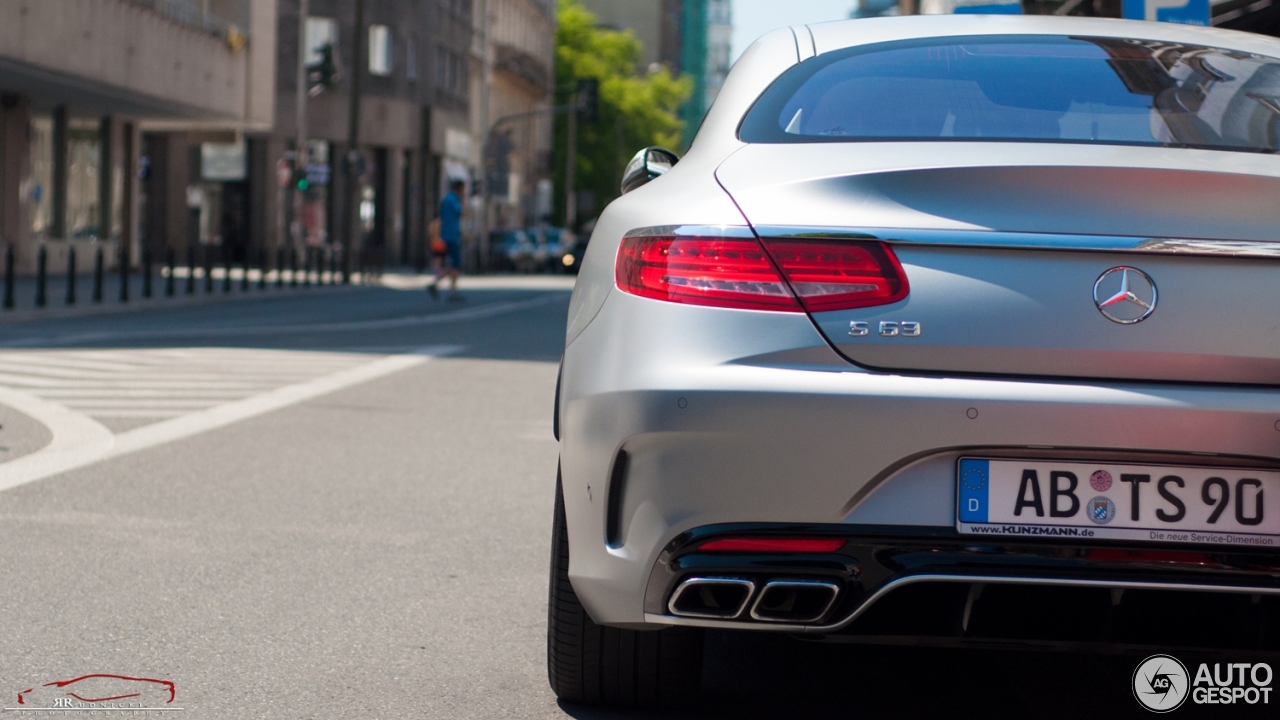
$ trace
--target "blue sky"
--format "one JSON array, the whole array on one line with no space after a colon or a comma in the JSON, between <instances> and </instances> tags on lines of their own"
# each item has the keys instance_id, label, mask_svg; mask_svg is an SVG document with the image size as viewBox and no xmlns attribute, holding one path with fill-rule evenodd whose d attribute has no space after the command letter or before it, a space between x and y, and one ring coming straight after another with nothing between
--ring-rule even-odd
<instances>
[{"instance_id":1,"label":"blue sky","mask_svg":"<svg viewBox=\"0 0 1280 720\"><path fill-rule=\"evenodd\" d=\"M732 0L733 28L732 44L733 48L732 56L735 61L755 39L769 31L779 27L847 18L855 0Z\"/></svg>"}]
</instances>

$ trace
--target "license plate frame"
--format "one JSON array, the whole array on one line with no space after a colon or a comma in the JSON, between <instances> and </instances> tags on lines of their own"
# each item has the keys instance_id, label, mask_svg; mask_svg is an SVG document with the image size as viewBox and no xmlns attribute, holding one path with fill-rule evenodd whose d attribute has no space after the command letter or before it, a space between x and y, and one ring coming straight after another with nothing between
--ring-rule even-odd
<instances>
[{"instance_id":1,"label":"license plate frame","mask_svg":"<svg viewBox=\"0 0 1280 720\"><path fill-rule=\"evenodd\" d=\"M1065 540L1122 540L1155 543L1180 543L1265 548L1280 548L1280 470L1176 465L962 456L957 460L955 480L955 530L967 536L1046 538Z\"/></svg>"}]
</instances>

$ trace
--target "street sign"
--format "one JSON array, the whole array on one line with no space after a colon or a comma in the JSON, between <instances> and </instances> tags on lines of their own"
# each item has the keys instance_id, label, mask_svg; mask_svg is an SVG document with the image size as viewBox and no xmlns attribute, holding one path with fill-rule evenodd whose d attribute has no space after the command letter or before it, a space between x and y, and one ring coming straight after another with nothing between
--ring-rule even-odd
<instances>
[{"instance_id":1,"label":"street sign","mask_svg":"<svg viewBox=\"0 0 1280 720\"><path fill-rule=\"evenodd\" d=\"M1210 25L1210 0L1123 0L1123 18L1130 19L1177 23L1204 26Z\"/></svg>"}]
</instances>

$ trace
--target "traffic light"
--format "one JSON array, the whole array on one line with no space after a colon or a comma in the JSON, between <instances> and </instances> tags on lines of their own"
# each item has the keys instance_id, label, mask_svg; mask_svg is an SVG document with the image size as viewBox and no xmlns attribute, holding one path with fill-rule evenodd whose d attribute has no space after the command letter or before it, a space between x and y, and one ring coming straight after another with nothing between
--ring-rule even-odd
<instances>
[{"instance_id":1,"label":"traffic light","mask_svg":"<svg viewBox=\"0 0 1280 720\"><path fill-rule=\"evenodd\" d=\"M597 122L599 118L599 80L595 78L580 78L578 82L577 95L577 113L579 123L590 124Z\"/></svg>"},{"instance_id":2,"label":"traffic light","mask_svg":"<svg viewBox=\"0 0 1280 720\"><path fill-rule=\"evenodd\" d=\"M315 96L326 90L331 88L336 84L338 77L337 61L335 57L333 44L327 43L316 49L320 57L318 62L306 66L306 72L308 88L308 92L311 96Z\"/></svg>"}]
</instances>

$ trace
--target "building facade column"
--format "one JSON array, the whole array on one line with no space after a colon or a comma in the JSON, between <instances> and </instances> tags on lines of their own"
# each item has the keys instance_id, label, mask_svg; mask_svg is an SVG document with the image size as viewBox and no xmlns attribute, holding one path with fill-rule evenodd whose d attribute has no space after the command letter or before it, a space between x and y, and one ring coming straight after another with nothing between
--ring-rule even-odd
<instances>
[{"instance_id":1,"label":"building facade column","mask_svg":"<svg viewBox=\"0 0 1280 720\"><path fill-rule=\"evenodd\" d=\"M30 221L27 210L27 202L31 190L23 185L30 172L30 147L28 138L31 102L29 97L11 94L0 95L0 245L11 244L20 255L26 250L30 237Z\"/></svg>"}]
</instances>

